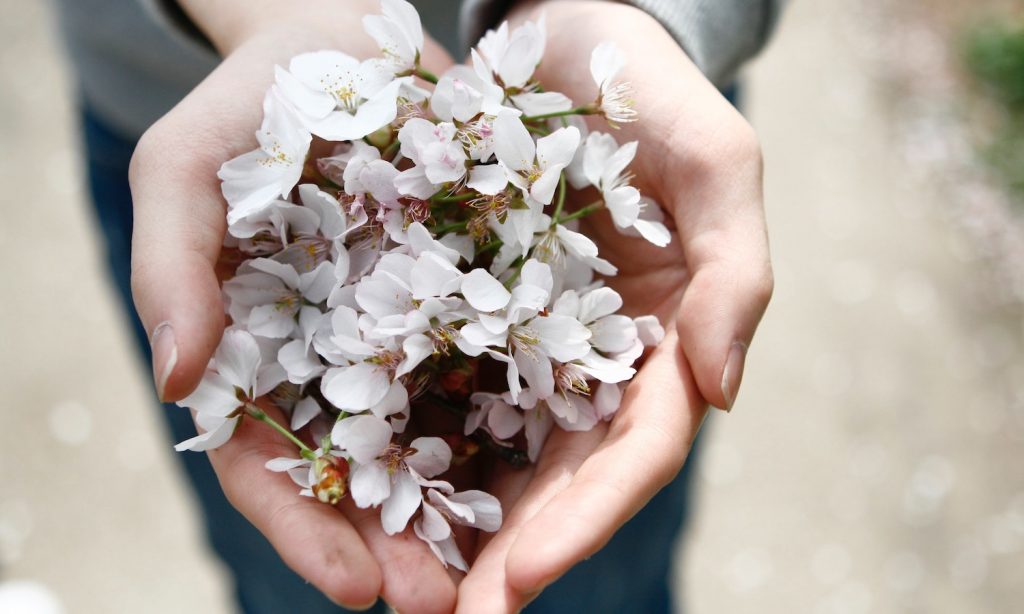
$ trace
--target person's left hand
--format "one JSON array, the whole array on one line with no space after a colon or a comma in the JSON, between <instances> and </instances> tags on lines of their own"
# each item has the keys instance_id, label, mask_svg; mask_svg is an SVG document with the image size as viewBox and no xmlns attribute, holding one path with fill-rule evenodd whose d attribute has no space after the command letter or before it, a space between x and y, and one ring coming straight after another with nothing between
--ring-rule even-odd
<instances>
[{"instance_id":1,"label":"person's left hand","mask_svg":"<svg viewBox=\"0 0 1024 614\"><path fill-rule=\"evenodd\" d=\"M773 285L762 206L762 172L760 150L752 129L693 64L664 29L645 13L622 4L594 1L543 3L549 30L546 56L536 76L546 89L564 93L581 105L594 99L597 89L588 70L591 49L604 41L613 41L624 51L628 64L618 79L633 84L639 120L612 133L620 143L639 140L633 184L663 206L673 239L666 249L618 234L604 211L586 219L584 232L598 241L602 255L618 267L619 275L607 281L625 298L624 312L634 316L652 313L668 326L665 339L652 353L628 387L621 407L612 420L588 432L553 431L536 466L519 471L501 467L484 488L501 499L507 516L498 534L480 537L477 559L459 588L458 612L515 612L575 564L599 550L616 531L680 471L709 403L730 410L738 390L747 348L769 300ZM539 16L534 6L521 6L511 19ZM596 120L590 128L609 131Z\"/></svg>"}]
</instances>

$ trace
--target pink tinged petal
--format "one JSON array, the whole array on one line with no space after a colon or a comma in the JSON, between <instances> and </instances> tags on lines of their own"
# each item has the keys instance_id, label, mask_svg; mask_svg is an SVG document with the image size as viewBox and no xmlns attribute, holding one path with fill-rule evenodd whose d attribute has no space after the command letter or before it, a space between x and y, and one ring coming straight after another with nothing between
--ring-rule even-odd
<instances>
[{"instance_id":1,"label":"pink tinged petal","mask_svg":"<svg viewBox=\"0 0 1024 614\"><path fill-rule=\"evenodd\" d=\"M648 346L654 346L660 343L664 338L666 332L656 317L649 315L638 317L634 319L637 329L638 336L643 345Z\"/></svg>"},{"instance_id":2,"label":"pink tinged petal","mask_svg":"<svg viewBox=\"0 0 1024 614\"><path fill-rule=\"evenodd\" d=\"M451 450L445 441L438 437L421 437L412 441L409 447L417 451L405 459L406 464L423 477L432 478L447 470L450 464L452 456Z\"/></svg>"},{"instance_id":3,"label":"pink tinged petal","mask_svg":"<svg viewBox=\"0 0 1024 614\"><path fill-rule=\"evenodd\" d=\"M613 289L606 287L601 287L585 294L579 300L579 307L578 318L581 323L589 324L599 319L616 312L622 307L623 303L621 296Z\"/></svg>"},{"instance_id":4,"label":"pink tinged petal","mask_svg":"<svg viewBox=\"0 0 1024 614\"><path fill-rule=\"evenodd\" d=\"M474 518L470 526L488 532L498 531L502 523L502 512L501 505L498 499L492 495L478 490L468 490L451 495L447 497L448 501L453 504L465 504L473 510Z\"/></svg>"},{"instance_id":5,"label":"pink tinged petal","mask_svg":"<svg viewBox=\"0 0 1024 614\"><path fill-rule=\"evenodd\" d=\"M623 54L613 42L607 41L600 44L592 51L590 63L590 71L595 83L599 86L603 86L615 78L625 65L625 59Z\"/></svg>"},{"instance_id":6,"label":"pink tinged petal","mask_svg":"<svg viewBox=\"0 0 1024 614\"><path fill-rule=\"evenodd\" d=\"M457 524L465 526L471 526L475 519L475 513L472 507L465 503L451 500L441 493L431 489L427 494L430 502L436 507L447 511L447 516L451 518ZM425 501L424 505L428 505Z\"/></svg>"},{"instance_id":7,"label":"pink tinged petal","mask_svg":"<svg viewBox=\"0 0 1024 614\"><path fill-rule=\"evenodd\" d=\"M552 366L550 360L543 354L532 356L517 350L514 356L515 363L518 368L520 376L524 379L531 390L541 398L545 398L553 394L555 385Z\"/></svg>"},{"instance_id":8,"label":"pink tinged petal","mask_svg":"<svg viewBox=\"0 0 1024 614\"><path fill-rule=\"evenodd\" d=\"M640 234L642 238L659 247L666 247L671 241L671 233L665 225L659 222L639 219L633 224L633 228Z\"/></svg>"},{"instance_id":9,"label":"pink tinged petal","mask_svg":"<svg viewBox=\"0 0 1024 614\"><path fill-rule=\"evenodd\" d=\"M521 171L529 169L533 166L536 150L536 146L530 134L519 118L512 113L502 113L497 116L493 124L495 154L501 162L514 171Z\"/></svg>"},{"instance_id":10,"label":"pink tinged petal","mask_svg":"<svg viewBox=\"0 0 1024 614\"><path fill-rule=\"evenodd\" d=\"M352 471L349 486L352 497L358 507L365 508L378 505L390 497L392 493L391 480L386 467L382 462L375 460L365 464L357 464Z\"/></svg>"},{"instance_id":11,"label":"pink tinged petal","mask_svg":"<svg viewBox=\"0 0 1024 614\"><path fill-rule=\"evenodd\" d=\"M437 187L426 178L424 166L417 166L401 172L394 180L394 186L401 194L410 196L421 199L428 199L437 191Z\"/></svg>"},{"instance_id":12,"label":"pink tinged petal","mask_svg":"<svg viewBox=\"0 0 1024 614\"><path fill-rule=\"evenodd\" d=\"M464 572L468 572L468 566L461 554L453 537L450 536L446 539L436 542L427 538L422 529L422 518L414 522L414 531L419 538L424 541L436 557L447 567L450 565Z\"/></svg>"},{"instance_id":13,"label":"pink tinged petal","mask_svg":"<svg viewBox=\"0 0 1024 614\"><path fill-rule=\"evenodd\" d=\"M593 404L595 411L600 419L607 420L611 418L621 405L622 397L622 390L618 384L602 383L598 386L593 398Z\"/></svg>"},{"instance_id":14,"label":"pink tinged petal","mask_svg":"<svg viewBox=\"0 0 1024 614\"><path fill-rule=\"evenodd\" d=\"M293 431L297 431L321 414L321 408L318 402L311 396L307 396L296 403L291 415L290 427Z\"/></svg>"},{"instance_id":15,"label":"pink tinged petal","mask_svg":"<svg viewBox=\"0 0 1024 614\"><path fill-rule=\"evenodd\" d=\"M409 520L422 503L422 496L419 484L408 472L399 470L392 476L391 493L383 503L381 513L381 521L384 531L389 535L393 535L402 531L406 528Z\"/></svg>"},{"instance_id":16,"label":"pink tinged petal","mask_svg":"<svg viewBox=\"0 0 1024 614\"><path fill-rule=\"evenodd\" d=\"M538 408L533 410L526 412L524 416L524 423L525 433L528 445L528 456L531 462L536 463L538 459L544 444L553 426L553 420L550 413L542 408Z\"/></svg>"},{"instance_id":17,"label":"pink tinged petal","mask_svg":"<svg viewBox=\"0 0 1024 614\"><path fill-rule=\"evenodd\" d=\"M195 451L204 451L214 449L222 445L228 441L232 435L239 419L240 418L236 417L225 420L216 426L194 437L175 445L175 450L178 451L190 450Z\"/></svg>"},{"instance_id":18,"label":"pink tinged petal","mask_svg":"<svg viewBox=\"0 0 1024 614\"><path fill-rule=\"evenodd\" d=\"M383 160L375 160L366 165L359 175L359 180L370 194L381 203L395 203L401 195L399 191L395 186L395 179L400 173L391 163Z\"/></svg>"},{"instance_id":19,"label":"pink tinged petal","mask_svg":"<svg viewBox=\"0 0 1024 614\"><path fill-rule=\"evenodd\" d=\"M522 429L524 424L523 417L520 411L508 404L501 401L496 401L491 408L488 414L488 427L495 437L502 439L508 439L512 437Z\"/></svg>"},{"instance_id":20,"label":"pink tinged petal","mask_svg":"<svg viewBox=\"0 0 1024 614\"><path fill-rule=\"evenodd\" d=\"M495 195L507 186L508 179L504 170L497 164L483 165L471 168L470 177L466 187L486 195Z\"/></svg>"},{"instance_id":21,"label":"pink tinged petal","mask_svg":"<svg viewBox=\"0 0 1024 614\"><path fill-rule=\"evenodd\" d=\"M475 309L485 312L491 312L501 309L507 305L511 296L508 290L496 279L485 270L477 268L471 271L463 277L461 290L468 303Z\"/></svg>"},{"instance_id":22,"label":"pink tinged petal","mask_svg":"<svg viewBox=\"0 0 1024 614\"><path fill-rule=\"evenodd\" d=\"M382 401L371 408L372 414L380 419L398 413L403 412L409 408L409 400L408 393L404 385L399 380L392 383L387 393Z\"/></svg>"},{"instance_id":23,"label":"pink tinged petal","mask_svg":"<svg viewBox=\"0 0 1024 614\"><path fill-rule=\"evenodd\" d=\"M638 333L634 322L631 318L621 315L611 315L600 319L588 326L593 335L590 340L591 345L599 351L612 354L627 351L636 343Z\"/></svg>"},{"instance_id":24,"label":"pink tinged petal","mask_svg":"<svg viewBox=\"0 0 1024 614\"><path fill-rule=\"evenodd\" d=\"M553 314L545 317L539 317L531 320L529 326L538 333L540 340L540 345L548 355L561 362L569 362L584 356L591 350L588 342L592 335L591 331L574 318Z\"/></svg>"},{"instance_id":25,"label":"pink tinged petal","mask_svg":"<svg viewBox=\"0 0 1024 614\"><path fill-rule=\"evenodd\" d=\"M466 417L463 432L467 436L473 433L482 425L487 413L481 409L471 411Z\"/></svg>"},{"instance_id":26,"label":"pink tinged petal","mask_svg":"<svg viewBox=\"0 0 1024 614\"><path fill-rule=\"evenodd\" d=\"M346 367L328 370L322 382L321 390L326 399L338 408L347 411L364 411L380 402L390 389L391 381L386 371L378 366L370 363L363 362Z\"/></svg>"},{"instance_id":27,"label":"pink tinged petal","mask_svg":"<svg viewBox=\"0 0 1024 614\"><path fill-rule=\"evenodd\" d=\"M255 387L256 375L261 363L261 354L257 342L249 332L236 329L229 329L224 332L223 336L214 356L217 371L234 385L248 393Z\"/></svg>"},{"instance_id":28,"label":"pink tinged petal","mask_svg":"<svg viewBox=\"0 0 1024 614\"><path fill-rule=\"evenodd\" d=\"M420 334L416 334L405 339L402 344L403 350L406 356L396 369L395 376L400 377L412 371L421 363L433 353L433 343L426 335Z\"/></svg>"},{"instance_id":29,"label":"pink tinged petal","mask_svg":"<svg viewBox=\"0 0 1024 614\"><path fill-rule=\"evenodd\" d=\"M331 433L331 440L335 445L344 450L358 463L362 465L369 465L384 452L391 442L392 434L392 428L385 420L371 415L360 415L342 419L335 424Z\"/></svg>"},{"instance_id":30,"label":"pink tinged petal","mask_svg":"<svg viewBox=\"0 0 1024 614\"><path fill-rule=\"evenodd\" d=\"M591 402L584 397L573 394L564 395L558 394L546 399L554 417L554 421L565 431L587 431L593 428L598 420L597 414Z\"/></svg>"},{"instance_id":31,"label":"pink tinged petal","mask_svg":"<svg viewBox=\"0 0 1024 614\"><path fill-rule=\"evenodd\" d=\"M452 533L451 528L444 516L432 505L423 501L422 510L422 516L418 524L420 529L418 535L432 542L437 542L448 538ZM430 490L428 495L435 495L436 491Z\"/></svg>"},{"instance_id":32,"label":"pink tinged petal","mask_svg":"<svg viewBox=\"0 0 1024 614\"><path fill-rule=\"evenodd\" d=\"M226 417L242 405L237 396L235 385L225 377L215 372L207 371L196 389L189 396L177 402L179 406L192 409L199 413L222 417Z\"/></svg>"},{"instance_id":33,"label":"pink tinged petal","mask_svg":"<svg viewBox=\"0 0 1024 614\"><path fill-rule=\"evenodd\" d=\"M580 132L575 126L569 126L558 130L538 140L536 146L536 155L539 166L543 169L563 168L571 162L580 143Z\"/></svg>"}]
</instances>

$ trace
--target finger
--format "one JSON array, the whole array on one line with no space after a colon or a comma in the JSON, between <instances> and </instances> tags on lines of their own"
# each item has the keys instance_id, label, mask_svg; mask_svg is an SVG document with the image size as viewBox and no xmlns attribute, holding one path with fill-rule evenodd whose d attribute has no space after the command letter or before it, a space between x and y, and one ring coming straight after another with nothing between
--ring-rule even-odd
<instances>
[{"instance_id":1,"label":"finger","mask_svg":"<svg viewBox=\"0 0 1024 614\"><path fill-rule=\"evenodd\" d=\"M411 527L396 535L386 535L381 524L379 509L372 508L364 509L357 508L352 501L346 500L340 507L354 525L380 567L382 574L381 596L391 607L400 612L411 611L429 613L449 613L454 608L456 595L455 585L443 565L429 549L427 545L414 534Z\"/></svg>"},{"instance_id":2,"label":"finger","mask_svg":"<svg viewBox=\"0 0 1024 614\"><path fill-rule=\"evenodd\" d=\"M250 58L244 50L226 60L214 73L142 137L133 156L130 173L134 212L132 251L132 286L136 307L152 343L154 376L161 401L180 400L195 388L222 334L224 324L223 305L214 267L225 232L225 208L216 174L221 163L256 146L254 132L260 123L260 101L270 79L270 69L266 80L237 78Z\"/></svg>"},{"instance_id":3,"label":"finger","mask_svg":"<svg viewBox=\"0 0 1024 614\"><path fill-rule=\"evenodd\" d=\"M522 530L549 502L570 485L573 475L605 437L607 426L600 424L590 431L571 433L559 430L553 431L534 471L502 468L503 475L497 476L494 494L498 497L507 513L500 530L488 539L480 550L469 573L459 586L459 612L472 613L498 613L519 611L534 595L525 593L509 583L506 571L506 563L509 552Z\"/></svg>"},{"instance_id":4,"label":"finger","mask_svg":"<svg viewBox=\"0 0 1024 614\"><path fill-rule=\"evenodd\" d=\"M628 388L621 408L611 423L607 438L582 464L565 490L559 493L522 528L508 554L506 572L509 584L524 594L532 594L551 583L578 562L598 551L625 522L679 472L706 411L674 334L671 330Z\"/></svg>"},{"instance_id":5,"label":"finger","mask_svg":"<svg viewBox=\"0 0 1024 614\"><path fill-rule=\"evenodd\" d=\"M717 407L728 410L734 406L742 377L747 350L772 294L773 283L762 198L762 171L760 154L755 137L743 121L737 118L736 131L723 139L724 143L708 147L698 160L691 160L682 186L674 186L675 219L690 277L676 316L676 325L681 343L703 397Z\"/></svg>"},{"instance_id":6,"label":"finger","mask_svg":"<svg viewBox=\"0 0 1024 614\"><path fill-rule=\"evenodd\" d=\"M211 462L227 498L268 540L288 566L334 601L351 608L366 608L376 600L382 581L380 568L355 528L339 511L312 498L300 496L296 485L286 475L266 470L265 463L272 458L297 456L295 447L264 425L244 419L229 443L209 452ZM280 412L267 408L267 414L280 421Z\"/></svg>"}]
</instances>

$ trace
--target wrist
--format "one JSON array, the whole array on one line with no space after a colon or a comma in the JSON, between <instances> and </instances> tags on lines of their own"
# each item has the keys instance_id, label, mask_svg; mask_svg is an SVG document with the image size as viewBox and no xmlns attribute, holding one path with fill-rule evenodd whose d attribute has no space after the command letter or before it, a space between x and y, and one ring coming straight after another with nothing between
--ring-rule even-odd
<instances>
[{"instance_id":1,"label":"wrist","mask_svg":"<svg viewBox=\"0 0 1024 614\"><path fill-rule=\"evenodd\" d=\"M300 3L284 0L225 0L217 2L206 2L202 0L177 0L182 9L222 55L226 55L252 39L268 36L282 40L293 39L307 48L312 44L328 44L330 39L336 39L340 33L350 29L354 38L371 43L370 39L362 34L361 17L377 11L377 3L372 0L304 0ZM375 46L367 51L375 51Z\"/></svg>"}]
</instances>

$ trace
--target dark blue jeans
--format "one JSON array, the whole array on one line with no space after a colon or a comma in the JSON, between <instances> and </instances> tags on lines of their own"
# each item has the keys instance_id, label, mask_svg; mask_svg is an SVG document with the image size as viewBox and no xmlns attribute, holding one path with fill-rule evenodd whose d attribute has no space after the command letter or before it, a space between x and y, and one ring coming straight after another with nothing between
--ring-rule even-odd
<instances>
[{"instance_id":1,"label":"dark blue jeans","mask_svg":"<svg viewBox=\"0 0 1024 614\"><path fill-rule=\"evenodd\" d=\"M597 554L578 565L549 588L527 608L527 612L652 613L672 612L670 571L677 538L685 517L689 476L691 463L687 463L680 475L615 535L608 545ZM276 614L298 612L313 614L342 611L284 565L267 541L226 500L205 454L186 452L177 455L198 498L209 543L231 572L240 608L248 614ZM105 241L110 272L143 359L150 363L150 350L147 337L136 314L130 291L130 244L132 224L132 206L126 170L136 141L116 134L86 110L82 116L90 186L96 218ZM167 424L169 440L181 441L196 434L189 412L169 404L160 411ZM371 612L383 612L387 609L380 602Z\"/></svg>"}]
</instances>

